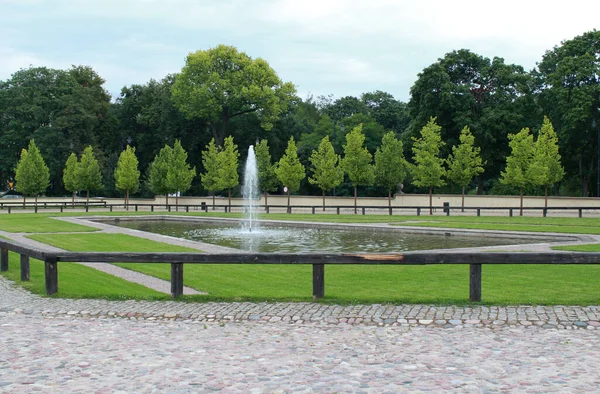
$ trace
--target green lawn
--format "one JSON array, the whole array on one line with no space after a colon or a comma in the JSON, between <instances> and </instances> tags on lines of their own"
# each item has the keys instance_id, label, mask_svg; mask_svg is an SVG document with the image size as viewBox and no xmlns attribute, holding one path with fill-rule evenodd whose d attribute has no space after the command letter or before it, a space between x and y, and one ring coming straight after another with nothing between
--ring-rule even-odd
<instances>
[{"instance_id":1,"label":"green lawn","mask_svg":"<svg viewBox=\"0 0 600 394\"><path fill-rule=\"evenodd\" d=\"M337 303L407 303L468 304L468 281L469 269L467 265L439 265L429 266L326 266L324 302ZM549 304L600 305L600 266L520 265L483 266L483 285L482 298L485 304ZM185 296L184 300L197 301L219 300L236 301L310 301L312 292L312 266L250 265L198 265L186 264L184 276L186 285L210 293L202 296ZM29 236L33 239L72 251L121 251L125 252L162 251L190 251L189 249L119 234L38 234ZM170 280L170 268L168 264L118 264L124 267L146 273L166 280ZM62 264L59 268L59 293L62 297L64 279ZM95 297L102 297L105 290L101 289Z\"/></svg>"},{"instance_id":2,"label":"green lawn","mask_svg":"<svg viewBox=\"0 0 600 394\"><path fill-rule=\"evenodd\" d=\"M577 252L600 252L600 244L587 244L583 245L561 246L552 247L553 250L574 251Z\"/></svg>"},{"instance_id":3,"label":"green lawn","mask_svg":"<svg viewBox=\"0 0 600 394\"><path fill-rule=\"evenodd\" d=\"M57 232L89 232L98 231L95 228L66 222L51 218L51 216L61 216L58 214L4 214L0 215L0 230L17 233L18 232L23 232L27 233L40 232L50 233Z\"/></svg>"}]
</instances>

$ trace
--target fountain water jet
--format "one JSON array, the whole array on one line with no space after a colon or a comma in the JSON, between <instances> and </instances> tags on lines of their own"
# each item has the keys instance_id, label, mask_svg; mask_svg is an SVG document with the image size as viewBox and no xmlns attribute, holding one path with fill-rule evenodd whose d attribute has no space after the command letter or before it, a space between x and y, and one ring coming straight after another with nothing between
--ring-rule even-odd
<instances>
[{"instance_id":1,"label":"fountain water jet","mask_svg":"<svg viewBox=\"0 0 600 394\"><path fill-rule=\"evenodd\" d=\"M244 180L242 190L246 215L246 227L251 232L257 228L257 224L255 219L256 211L256 204L259 199L258 172L254 147L250 144L244 172Z\"/></svg>"}]
</instances>

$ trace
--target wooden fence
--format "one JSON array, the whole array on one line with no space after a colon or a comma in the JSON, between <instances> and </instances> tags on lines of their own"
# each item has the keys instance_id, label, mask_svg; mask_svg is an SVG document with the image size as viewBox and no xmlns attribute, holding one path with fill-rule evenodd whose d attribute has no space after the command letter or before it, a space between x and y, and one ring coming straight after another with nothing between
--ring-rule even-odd
<instances>
[{"instance_id":1,"label":"wooden fence","mask_svg":"<svg viewBox=\"0 0 600 394\"><path fill-rule=\"evenodd\" d=\"M29 281L29 258L35 258L43 261L45 266L45 286L47 295L58 293L58 263L69 262L108 263L119 262L152 264L168 262L171 266L171 294L174 299L183 295L184 264L308 264L312 265L313 299L323 298L325 294L325 265L332 265L421 265L444 264L466 264L470 265L469 276L469 300L473 302L481 302L482 286L482 265L490 264L600 264L600 253L568 252L522 253L503 252L493 253L467 253L418 251L399 254L330 254L308 253L237 253L219 254L197 253L131 253L115 252L107 253L85 252L48 252L24 246L13 241L0 239L0 271L8 271L8 251L20 254L21 281Z\"/></svg>"},{"instance_id":2,"label":"wooden fence","mask_svg":"<svg viewBox=\"0 0 600 394\"><path fill-rule=\"evenodd\" d=\"M31 210L37 213L41 209L53 210L63 212L76 209L90 211L107 210L111 212L115 210L150 211L185 212L217 210L224 212L243 212L246 208L242 205L214 205L202 203L198 204L155 204L149 203L111 204L104 202L77 202L73 204L69 202L54 203L42 202L36 204L29 202L25 204L17 202L0 202L0 210L6 210L9 214L14 211ZM255 209L269 213L281 212L290 214L294 212L309 212L313 214L325 212L334 212L339 215L343 211L351 211L356 214L366 215L367 211L392 215L400 212L405 214L413 212L418 216L429 211L430 206L359 206L355 207L351 205L327 205L324 210L322 205L257 205ZM449 217L452 212L472 212L478 216L487 211L504 212L511 217L519 214L521 209L517 207L454 207L447 205L433 206L432 210L442 212ZM524 207L522 211L539 212L544 218L551 212L566 211L577 212L580 219L584 212L600 212L600 207L596 206L586 207Z\"/></svg>"}]
</instances>

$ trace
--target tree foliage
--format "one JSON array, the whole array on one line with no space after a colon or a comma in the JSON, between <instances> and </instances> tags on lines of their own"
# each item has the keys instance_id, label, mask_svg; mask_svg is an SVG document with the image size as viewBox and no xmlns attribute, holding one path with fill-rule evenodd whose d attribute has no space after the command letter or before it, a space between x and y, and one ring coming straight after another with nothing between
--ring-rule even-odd
<instances>
[{"instance_id":1,"label":"tree foliage","mask_svg":"<svg viewBox=\"0 0 600 394\"><path fill-rule=\"evenodd\" d=\"M176 78L172 91L175 105L190 118L207 119L217 145L221 146L227 133L227 126L230 119L244 114L255 113L260 117L262 127L266 130L270 130L277 119L285 110L288 104L295 96L295 87L290 83L283 83L266 61L260 58L253 59L243 52L239 52L234 46L218 45L217 47L192 53L187 56L186 63L181 72Z\"/></svg>"},{"instance_id":2,"label":"tree foliage","mask_svg":"<svg viewBox=\"0 0 600 394\"><path fill-rule=\"evenodd\" d=\"M114 174L115 181L115 185L117 189L125 192L125 203L129 205L129 195L137 192L139 186L140 172L138 168L139 163L135 153L135 149L127 145L125 150L121 152L117 164Z\"/></svg>"},{"instance_id":3,"label":"tree foliage","mask_svg":"<svg viewBox=\"0 0 600 394\"><path fill-rule=\"evenodd\" d=\"M65 168L63 172L63 182L66 190L72 192L73 200L74 201L75 192L80 189L79 184L78 186L77 179L75 173L78 162L77 156L75 153L71 153L68 158L65 164Z\"/></svg>"},{"instance_id":4,"label":"tree foliage","mask_svg":"<svg viewBox=\"0 0 600 394\"><path fill-rule=\"evenodd\" d=\"M471 182L473 178L484 171L480 154L480 148L474 146L474 138L468 126L465 126L461 132L460 138L460 144L452 147L452 153L447 161L448 165L447 178L462 187L462 206L464 209L464 199L465 187Z\"/></svg>"},{"instance_id":5,"label":"tree foliage","mask_svg":"<svg viewBox=\"0 0 600 394\"><path fill-rule=\"evenodd\" d=\"M533 136L528 128L523 128L518 134L509 134L509 145L511 149L511 153L506 159L506 168L501 174L501 183L508 185L515 186L520 189L520 214L522 217L523 211L523 190L531 181L529 168L533 159L534 151L534 143Z\"/></svg>"},{"instance_id":6,"label":"tree foliage","mask_svg":"<svg viewBox=\"0 0 600 394\"><path fill-rule=\"evenodd\" d=\"M548 186L560 181L564 175L564 169L561 164L561 156L559 153L558 138L549 119L544 116L544 122L538 134L533 151L533 157L529 167L529 178L534 185L545 186L545 204L547 207L547 202Z\"/></svg>"},{"instance_id":7,"label":"tree foliage","mask_svg":"<svg viewBox=\"0 0 600 394\"><path fill-rule=\"evenodd\" d=\"M200 174L201 182L204 188L213 195L213 210L215 205L215 192L223 189L220 181L219 168L219 148L217 147L213 138L206 147L206 149L202 153L202 161L205 172Z\"/></svg>"},{"instance_id":8,"label":"tree foliage","mask_svg":"<svg viewBox=\"0 0 600 394\"><path fill-rule=\"evenodd\" d=\"M437 187L445 185L444 177L446 176L446 171L444 167L444 159L440 157L440 148L446 144L441 139L441 128L436 122L436 118L431 118L427 124L421 130L421 138L413 138L414 143L412 148L414 165L412 168L412 173L414 180L414 184L420 187L425 187L429 188L430 214L432 214L432 195L433 187Z\"/></svg>"},{"instance_id":9,"label":"tree foliage","mask_svg":"<svg viewBox=\"0 0 600 394\"><path fill-rule=\"evenodd\" d=\"M362 131L364 125L360 124L353 128L351 132L346 135L346 143L343 147L344 151L344 156L341 163L342 167L347 174L354 189L354 196L355 214L357 205L357 186L367 186L372 184L374 180L374 172L372 164L372 156L364 145L365 137Z\"/></svg>"},{"instance_id":10,"label":"tree foliage","mask_svg":"<svg viewBox=\"0 0 600 394\"><path fill-rule=\"evenodd\" d=\"M278 181L277 176L275 173L275 166L272 162L267 139L262 139L255 147L255 152L258 175L259 190L265 194L265 204L267 204L267 193L272 192L277 190Z\"/></svg>"},{"instance_id":11,"label":"tree foliage","mask_svg":"<svg viewBox=\"0 0 600 394\"><path fill-rule=\"evenodd\" d=\"M149 188L153 193L165 195L166 202L168 205L168 195L177 191L168 181L168 174L170 165L172 161L173 152L173 148L166 144L155 157L149 168L148 179Z\"/></svg>"},{"instance_id":12,"label":"tree foliage","mask_svg":"<svg viewBox=\"0 0 600 394\"><path fill-rule=\"evenodd\" d=\"M84 149L79 162L76 166L75 173L76 183L81 190L85 190L88 203L89 201L89 192L102 189L102 176L99 164L94 154L92 146L90 145Z\"/></svg>"},{"instance_id":13,"label":"tree foliage","mask_svg":"<svg viewBox=\"0 0 600 394\"><path fill-rule=\"evenodd\" d=\"M344 172L340 165L340 156L336 154L332 145L327 136L325 136L320 143L318 150L314 150L310 158L313 175L308 179L310 183L318 186L323 191L323 209L325 209L325 192L339 185L343 182Z\"/></svg>"},{"instance_id":14,"label":"tree foliage","mask_svg":"<svg viewBox=\"0 0 600 394\"><path fill-rule=\"evenodd\" d=\"M228 191L229 205L231 205L231 189L239 184L238 165L239 167L239 154L237 145L233 141L233 136L225 137L223 148L218 155L218 173L221 189L227 189Z\"/></svg>"},{"instance_id":15,"label":"tree foliage","mask_svg":"<svg viewBox=\"0 0 600 394\"><path fill-rule=\"evenodd\" d=\"M24 205L25 203L25 196L30 195L34 195L37 202L37 196L45 191L49 185L49 170L39 150L35 144L34 140L29 140L28 149L21 150L21 158L17 164L15 177L16 183L16 190L24 194Z\"/></svg>"},{"instance_id":16,"label":"tree foliage","mask_svg":"<svg viewBox=\"0 0 600 394\"><path fill-rule=\"evenodd\" d=\"M408 164L404 156L403 149L403 143L395 137L394 132L388 132L382 137L381 145L377 150L375 154L375 163L374 172L376 185L384 187L388 192L388 204L391 205L391 191L395 189L400 183L402 183L408 174Z\"/></svg>"},{"instance_id":17,"label":"tree foliage","mask_svg":"<svg viewBox=\"0 0 600 394\"><path fill-rule=\"evenodd\" d=\"M296 144L293 136L289 141L286 151L277 164L275 171L277 177L282 184L288 188L288 207L290 203L290 193L298 190L301 182L305 177L305 168L298 158Z\"/></svg>"},{"instance_id":18,"label":"tree foliage","mask_svg":"<svg viewBox=\"0 0 600 394\"><path fill-rule=\"evenodd\" d=\"M187 161L188 155L181 145L180 141L176 140L171 152L169 165L167 173L167 183L171 189L177 192L176 203L177 204L179 194L187 191L190 187L192 181L196 174L196 169L190 167L190 165Z\"/></svg>"}]
</instances>

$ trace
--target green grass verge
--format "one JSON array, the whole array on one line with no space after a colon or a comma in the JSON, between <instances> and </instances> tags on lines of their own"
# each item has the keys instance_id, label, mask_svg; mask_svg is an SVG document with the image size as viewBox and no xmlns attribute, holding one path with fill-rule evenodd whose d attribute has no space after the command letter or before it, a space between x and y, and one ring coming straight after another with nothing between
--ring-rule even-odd
<instances>
[{"instance_id":1,"label":"green grass verge","mask_svg":"<svg viewBox=\"0 0 600 394\"><path fill-rule=\"evenodd\" d=\"M79 264L69 263L60 263L59 270L59 292L51 297L64 298L100 298L116 300L131 299L165 300L170 299L169 295L154 291L145 287L116 277ZM30 259L30 281L20 281L20 255L9 251L9 270L1 274L35 294L45 295L45 276L44 263L36 259Z\"/></svg>"},{"instance_id":2,"label":"green grass verge","mask_svg":"<svg viewBox=\"0 0 600 394\"><path fill-rule=\"evenodd\" d=\"M361 303L415 303L468 305L468 285L469 269L467 265L433 266L326 266L324 302L344 304ZM500 305L521 304L546 304L595 305L600 304L600 266L522 265L483 266L483 303ZM199 296L185 296L183 300L196 301L224 300L229 301L310 301L312 292L312 266L256 265L198 265L186 264L184 276L186 285L210 294ZM190 251L184 248L119 234L42 234L29 236L34 239L73 251ZM125 267L164 279L170 280L170 268L168 264L118 264ZM63 280L61 264L59 271L59 289L62 295ZM101 289L94 297L102 297L106 289Z\"/></svg>"},{"instance_id":3,"label":"green grass verge","mask_svg":"<svg viewBox=\"0 0 600 394\"><path fill-rule=\"evenodd\" d=\"M583 245L560 246L551 247L554 250L572 251L579 252L600 252L600 244L587 244Z\"/></svg>"},{"instance_id":4,"label":"green grass verge","mask_svg":"<svg viewBox=\"0 0 600 394\"><path fill-rule=\"evenodd\" d=\"M18 232L30 233L37 232L47 233L60 232L90 232L97 231L96 228L65 222L51 218L51 216L59 216L59 214L5 214L0 216L0 230L17 233Z\"/></svg>"}]
</instances>

